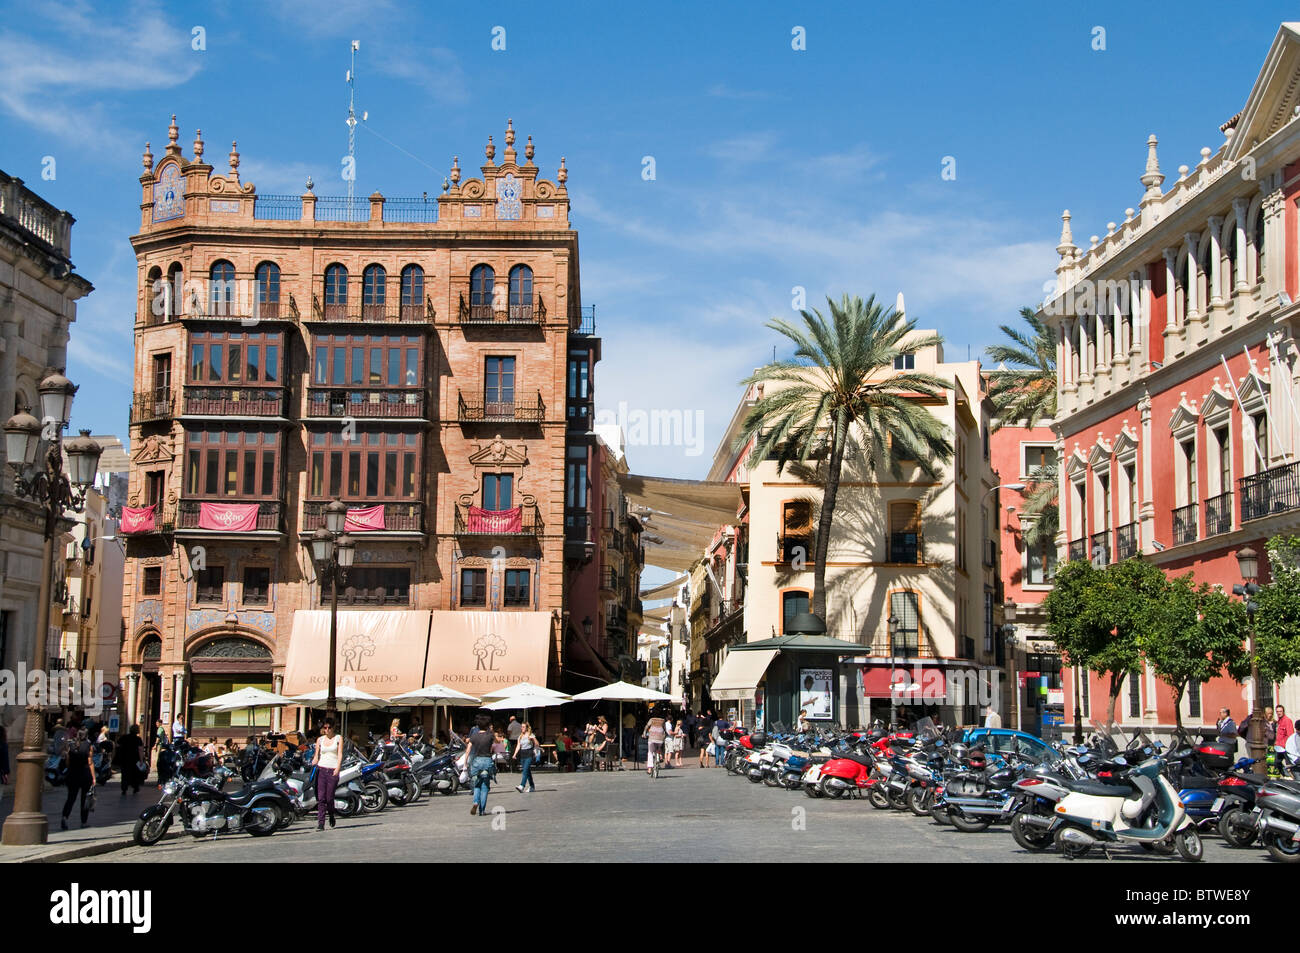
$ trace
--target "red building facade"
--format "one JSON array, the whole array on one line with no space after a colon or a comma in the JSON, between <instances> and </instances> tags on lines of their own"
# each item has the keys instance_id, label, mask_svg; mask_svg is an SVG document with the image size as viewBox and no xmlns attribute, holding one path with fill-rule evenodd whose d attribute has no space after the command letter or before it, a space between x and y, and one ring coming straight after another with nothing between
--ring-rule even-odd
<instances>
[{"instance_id":1,"label":"red building facade","mask_svg":"<svg viewBox=\"0 0 1300 953\"><path fill-rule=\"evenodd\" d=\"M1069 213L1064 214L1056 291L1040 312L1058 336L1058 444L1061 511L1060 558L1112 562L1140 554L1172 574L1187 574L1228 590L1241 580L1235 553L1247 545L1262 554L1270 536L1300 530L1300 426L1296 332L1300 317L1300 255L1297 248L1297 201L1300 197L1300 99L1300 32L1283 24L1241 112L1219 127L1225 139L1215 152L1205 147L1196 166L1179 166L1177 180L1166 190L1154 135L1149 140L1140 204L1082 250L1074 244ZM1126 680L1115 715L1121 725L1167 728L1176 722L1172 691L1145 668ZM1213 725L1222 706L1240 720L1247 712L1251 688L1218 678L1189 688L1182 701L1182 722L1189 726ZM1108 682L1091 676L1078 694L1084 722L1105 720ZM1264 698L1291 701L1292 686L1263 686ZM1066 724L1074 718L1075 686L1066 673Z\"/></svg>"}]
</instances>

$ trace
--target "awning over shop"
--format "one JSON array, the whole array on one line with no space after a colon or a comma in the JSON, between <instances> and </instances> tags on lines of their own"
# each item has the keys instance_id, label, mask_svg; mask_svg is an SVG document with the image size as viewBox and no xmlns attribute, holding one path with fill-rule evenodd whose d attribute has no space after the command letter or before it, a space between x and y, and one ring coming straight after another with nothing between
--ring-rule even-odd
<instances>
[{"instance_id":1,"label":"awning over shop","mask_svg":"<svg viewBox=\"0 0 1300 953\"><path fill-rule=\"evenodd\" d=\"M640 591L639 595L641 599L648 601L674 597L680 587L689 581L689 575L684 574L650 589Z\"/></svg>"},{"instance_id":2,"label":"awning over shop","mask_svg":"<svg viewBox=\"0 0 1300 953\"><path fill-rule=\"evenodd\" d=\"M415 690L424 685L423 668L430 632L430 612L423 610L339 610L338 615L336 677L338 682L383 697ZM293 629L288 649L282 693L286 695L303 695L328 687L330 611L326 610L300 610L295 613Z\"/></svg>"},{"instance_id":3,"label":"awning over shop","mask_svg":"<svg viewBox=\"0 0 1300 953\"><path fill-rule=\"evenodd\" d=\"M552 616L549 612L437 611L431 611L432 622L428 658L421 684L436 682L478 697L495 690L521 682L546 685L553 626Z\"/></svg>"},{"instance_id":4,"label":"awning over shop","mask_svg":"<svg viewBox=\"0 0 1300 953\"><path fill-rule=\"evenodd\" d=\"M736 651L734 646L724 660L721 667L710 688L710 696L716 700L753 700L758 683L764 679L767 668L778 653L774 650L758 651Z\"/></svg>"},{"instance_id":5,"label":"awning over shop","mask_svg":"<svg viewBox=\"0 0 1300 953\"><path fill-rule=\"evenodd\" d=\"M630 474L619 476L619 483L631 503L648 512L637 513L644 528L641 538L646 547L647 563L684 573L698 560L721 526L735 522L742 503L740 488L737 483L681 480Z\"/></svg>"},{"instance_id":6,"label":"awning over shop","mask_svg":"<svg viewBox=\"0 0 1300 953\"><path fill-rule=\"evenodd\" d=\"M888 666L869 666L862 669L864 697L884 698L892 696L898 699L941 702L946 698L947 688L944 670L932 666L916 668L898 665L892 669Z\"/></svg>"},{"instance_id":7,"label":"awning over shop","mask_svg":"<svg viewBox=\"0 0 1300 953\"><path fill-rule=\"evenodd\" d=\"M732 646L731 652L770 651L831 653L846 656L855 656L861 654L863 645L827 636L819 636L799 634L774 637L758 641L743 643Z\"/></svg>"}]
</instances>

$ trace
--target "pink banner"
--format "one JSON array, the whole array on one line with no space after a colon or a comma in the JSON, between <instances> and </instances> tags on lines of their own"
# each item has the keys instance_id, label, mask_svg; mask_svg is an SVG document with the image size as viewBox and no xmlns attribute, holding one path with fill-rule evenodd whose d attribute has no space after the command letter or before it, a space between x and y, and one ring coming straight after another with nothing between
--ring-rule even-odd
<instances>
[{"instance_id":1,"label":"pink banner","mask_svg":"<svg viewBox=\"0 0 1300 953\"><path fill-rule=\"evenodd\" d=\"M257 527L258 504L229 504L200 502L199 528L211 530L238 532L254 531Z\"/></svg>"},{"instance_id":2,"label":"pink banner","mask_svg":"<svg viewBox=\"0 0 1300 953\"><path fill-rule=\"evenodd\" d=\"M345 531L358 532L382 530L386 529L385 520L385 511L383 503L367 508L352 508L348 509L345 521Z\"/></svg>"},{"instance_id":3,"label":"pink banner","mask_svg":"<svg viewBox=\"0 0 1300 953\"><path fill-rule=\"evenodd\" d=\"M507 510L497 511L487 510L473 506L469 506L468 532L473 533L496 534L518 534L522 532L522 507L517 507Z\"/></svg>"},{"instance_id":4,"label":"pink banner","mask_svg":"<svg viewBox=\"0 0 1300 953\"><path fill-rule=\"evenodd\" d=\"M123 506L120 528L123 534L149 533L156 531L155 510L155 505L144 507L137 507Z\"/></svg>"}]
</instances>

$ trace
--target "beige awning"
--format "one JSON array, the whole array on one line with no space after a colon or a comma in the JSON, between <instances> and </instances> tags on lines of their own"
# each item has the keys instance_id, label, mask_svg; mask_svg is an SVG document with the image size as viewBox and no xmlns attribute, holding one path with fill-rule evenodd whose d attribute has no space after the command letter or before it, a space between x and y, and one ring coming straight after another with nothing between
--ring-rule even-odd
<instances>
[{"instance_id":1,"label":"beige awning","mask_svg":"<svg viewBox=\"0 0 1300 953\"><path fill-rule=\"evenodd\" d=\"M675 596L678 589L689 581L689 574L683 574L653 588L640 591L639 595L643 600L648 601Z\"/></svg>"},{"instance_id":2,"label":"beige awning","mask_svg":"<svg viewBox=\"0 0 1300 953\"><path fill-rule=\"evenodd\" d=\"M431 612L424 610L339 610L336 645L336 682L382 697L416 690L424 685L423 666L429 640ZM282 694L294 696L308 694L328 687L330 611L326 610L298 610L294 615L293 628L288 649Z\"/></svg>"},{"instance_id":3,"label":"beige awning","mask_svg":"<svg viewBox=\"0 0 1300 953\"><path fill-rule=\"evenodd\" d=\"M553 631L552 615L548 612L454 611L436 610L431 612L432 624L428 660L424 673L426 682L437 682L478 697L522 681L545 686Z\"/></svg>"},{"instance_id":4,"label":"beige awning","mask_svg":"<svg viewBox=\"0 0 1300 953\"><path fill-rule=\"evenodd\" d=\"M720 670L710 688L710 696L716 700L753 700L757 686L764 678L767 668L779 652L772 650L759 650L757 651L729 652L723 662Z\"/></svg>"},{"instance_id":5,"label":"beige awning","mask_svg":"<svg viewBox=\"0 0 1300 953\"><path fill-rule=\"evenodd\" d=\"M649 512L639 515L644 529L640 537L646 549L646 563L685 573L699 560L721 526L734 523L742 504L740 487L737 483L683 480L623 473L618 480L631 504Z\"/></svg>"}]
</instances>

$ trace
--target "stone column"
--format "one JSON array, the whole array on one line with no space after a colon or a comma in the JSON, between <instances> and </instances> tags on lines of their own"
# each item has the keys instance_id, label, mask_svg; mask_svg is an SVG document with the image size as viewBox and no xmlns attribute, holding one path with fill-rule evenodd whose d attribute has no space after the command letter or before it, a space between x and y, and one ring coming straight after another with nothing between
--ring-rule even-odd
<instances>
[{"instance_id":1,"label":"stone column","mask_svg":"<svg viewBox=\"0 0 1300 953\"><path fill-rule=\"evenodd\" d=\"M272 722L273 730L277 732L281 731L282 718L283 708L274 708L272 711ZM273 679L273 692L276 694L282 694L283 686L283 674L276 674Z\"/></svg>"},{"instance_id":2,"label":"stone column","mask_svg":"<svg viewBox=\"0 0 1300 953\"><path fill-rule=\"evenodd\" d=\"M1140 432L1138 452L1138 464L1140 471L1141 500L1138 506L1138 512L1141 523L1142 552L1154 552L1151 542L1155 537L1151 449L1152 445L1152 403L1149 395L1144 393L1138 404L1140 415Z\"/></svg>"},{"instance_id":3,"label":"stone column","mask_svg":"<svg viewBox=\"0 0 1300 953\"><path fill-rule=\"evenodd\" d=\"M1247 289L1246 270L1247 253L1246 234L1246 218L1248 210L1248 201L1244 198L1236 198L1232 202L1235 218L1237 259L1234 273L1232 277L1234 293L1243 291Z\"/></svg>"},{"instance_id":4,"label":"stone column","mask_svg":"<svg viewBox=\"0 0 1300 953\"><path fill-rule=\"evenodd\" d=\"M1130 293L1129 297L1131 313L1130 324L1129 356L1135 370L1143 365L1150 311L1147 284L1141 271L1134 271L1130 273Z\"/></svg>"},{"instance_id":5,"label":"stone column","mask_svg":"<svg viewBox=\"0 0 1300 953\"><path fill-rule=\"evenodd\" d=\"M1265 218L1265 237L1264 288L1266 293L1274 295L1285 287L1285 228L1283 211L1285 203L1285 195L1280 190L1268 193L1262 202L1261 211Z\"/></svg>"},{"instance_id":6,"label":"stone column","mask_svg":"<svg viewBox=\"0 0 1300 953\"><path fill-rule=\"evenodd\" d=\"M1208 283L1209 298L1208 309L1213 310L1222 306L1223 302L1221 283L1221 260L1222 252L1220 239L1224 220L1223 216L1210 216L1207 220L1207 225L1210 237L1210 267Z\"/></svg>"},{"instance_id":7,"label":"stone column","mask_svg":"<svg viewBox=\"0 0 1300 953\"><path fill-rule=\"evenodd\" d=\"M1178 308L1176 278L1176 266L1178 250L1174 248L1164 248L1163 252L1166 268L1165 325L1163 332L1165 340L1165 361L1183 355L1184 327L1178 317Z\"/></svg>"},{"instance_id":8,"label":"stone column","mask_svg":"<svg viewBox=\"0 0 1300 953\"><path fill-rule=\"evenodd\" d=\"M186 729L187 735L191 732L192 726L188 723L187 712L184 707L184 699L185 677L183 669L173 674L173 700L172 713L173 721L179 716Z\"/></svg>"},{"instance_id":9,"label":"stone column","mask_svg":"<svg viewBox=\"0 0 1300 953\"><path fill-rule=\"evenodd\" d=\"M128 724L122 729L127 732L131 725L139 722L138 707L139 698L138 689L140 676L139 672L131 672L126 675L127 687L127 716Z\"/></svg>"}]
</instances>

